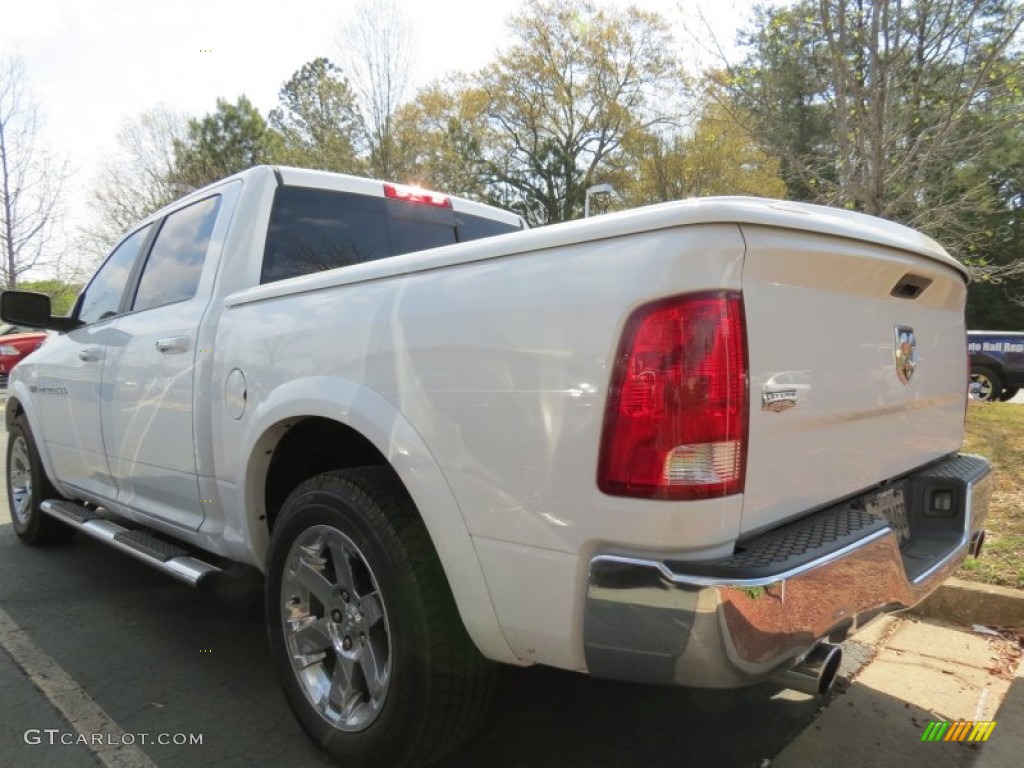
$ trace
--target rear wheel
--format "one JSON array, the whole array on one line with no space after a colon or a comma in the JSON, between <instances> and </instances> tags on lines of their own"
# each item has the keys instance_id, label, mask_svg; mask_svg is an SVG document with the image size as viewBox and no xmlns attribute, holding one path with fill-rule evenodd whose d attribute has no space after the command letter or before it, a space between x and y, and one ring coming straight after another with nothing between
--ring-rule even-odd
<instances>
[{"instance_id":1,"label":"rear wheel","mask_svg":"<svg viewBox=\"0 0 1024 768\"><path fill-rule=\"evenodd\" d=\"M1020 388L1009 388L1003 390L999 397L1000 402L1005 402L1010 400L1018 394Z\"/></svg>"},{"instance_id":2,"label":"rear wheel","mask_svg":"<svg viewBox=\"0 0 1024 768\"><path fill-rule=\"evenodd\" d=\"M22 540L31 545L42 545L66 541L74 535L75 529L44 513L39 506L43 500L60 497L43 470L33 436L26 418L23 414L15 419L9 431L7 451L6 477L8 496L8 504L15 532Z\"/></svg>"},{"instance_id":3,"label":"rear wheel","mask_svg":"<svg viewBox=\"0 0 1024 768\"><path fill-rule=\"evenodd\" d=\"M981 366L971 366L969 385L969 396L973 399L985 402L992 402L998 399L1003 390L1002 380L996 372L989 368Z\"/></svg>"},{"instance_id":4,"label":"rear wheel","mask_svg":"<svg viewBox=\"0 0 1024 768\"><path fill-rule=\"evenodd\" d=\"M478 722L494 680L493 665L482 657L465 632L435 550L412 502L386 469L363 468L322 474L300 485L286 500L273 534L267 568L266 608L270 641L277 671L290 704L302 727L322 749L347 766L411 766L427 764L459 745Z\"/></svg>"}]
</instances>

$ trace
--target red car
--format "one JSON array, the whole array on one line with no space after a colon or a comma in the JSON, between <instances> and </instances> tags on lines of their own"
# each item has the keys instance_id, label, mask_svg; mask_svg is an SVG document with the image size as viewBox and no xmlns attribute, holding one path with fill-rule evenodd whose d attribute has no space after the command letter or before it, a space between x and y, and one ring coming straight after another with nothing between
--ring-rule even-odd
<instances>
[{"instance_id":1,"label":"red car","mask_svg":"<svg viewBox=\"0 0 1024 768\"><path fill-rule=\"evenodd\" d=\"M9 374L14 365L29 354L37 349L49 337L46 332L9 325L1 325L0 330L0 388L6 388Z\"/></svg>"}]
</instances>

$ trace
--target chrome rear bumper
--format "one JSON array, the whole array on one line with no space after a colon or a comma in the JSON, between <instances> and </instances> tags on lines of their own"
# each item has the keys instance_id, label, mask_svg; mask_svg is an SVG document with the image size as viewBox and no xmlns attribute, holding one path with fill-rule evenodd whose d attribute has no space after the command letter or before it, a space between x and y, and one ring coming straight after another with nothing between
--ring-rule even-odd
<instances>
[{"instance_id":1,"label":"chrome rear bumper","mask_svg":"<svg viewBox=\"0 0 1024 768\"><path fill-rule=\"evenodd\" d=\"M746 685L769 677L774 672L797 665L822 639L840 640L878 615L916 605L953 572L969 551L973 535L982 530L991 490L990 466L984 458L962 455L939 462L888 484L903 489L910 523L910 539L901 549L892 527L865 511L866 494L743 542L731 558L710 562L690 562L662 557L642 557L605 552L591 559L584 614L584 644L588 669L593 676L642 682L716 688ZM952 493L953 508L936 513L930 506L937 493Z\"/></svg>"}]
</instances>

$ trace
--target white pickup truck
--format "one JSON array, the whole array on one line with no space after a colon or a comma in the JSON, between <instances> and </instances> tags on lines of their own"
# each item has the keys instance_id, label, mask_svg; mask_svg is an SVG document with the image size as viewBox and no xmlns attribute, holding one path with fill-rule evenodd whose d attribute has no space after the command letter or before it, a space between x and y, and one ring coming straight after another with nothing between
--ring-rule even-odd
<instances>
[{"instance_id":1,"label":"white pickup truck","mask_svg":"<svg viewBox=\"0 0 1024 768\"><path fill-rule=\"evenodd\" d=\"M45 544L81 530L192 585L216 587L247 569L264 573L269 641L289 703L315 743L347 765L420 765L453 749L480 718L497 662L547 665L609 678L686 686L733 687L772 678L823 693L837 672L837 643L879 614L914 605L981 545L990 484L988 461L960 453L967 400L963 269L933 241L902 226L852 213L771 200L726 198L671 203L528 231L513 214L440 194L352 177L286 168L257 167L203 189L156 213L124 237L81 294L70 318L52 317L46 296L5 291L0 314L8 322L60 332L11 374L7 407L7 481L14 528L28 544Z\"/></svg>"}]
</instances>

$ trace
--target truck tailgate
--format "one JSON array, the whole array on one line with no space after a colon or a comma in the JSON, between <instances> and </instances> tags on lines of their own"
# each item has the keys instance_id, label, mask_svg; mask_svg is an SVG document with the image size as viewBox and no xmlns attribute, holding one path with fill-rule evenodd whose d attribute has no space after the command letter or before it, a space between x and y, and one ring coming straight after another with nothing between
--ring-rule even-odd
<instances>
[{"instance_id":1,"label":"truck tailgate","mask_svg":"<svg viewBox=\"0 0 1024 768\"><path fill-rule=\"evenodd\" d=\"M962 442L967 380L964 314L965 278L952 266L929 256L829 235L745 224L743 231L747 244L743 283L749 356L750 416L742 533L749 534L859 492L958 450Z\"/></svg>"}]
</instances>

